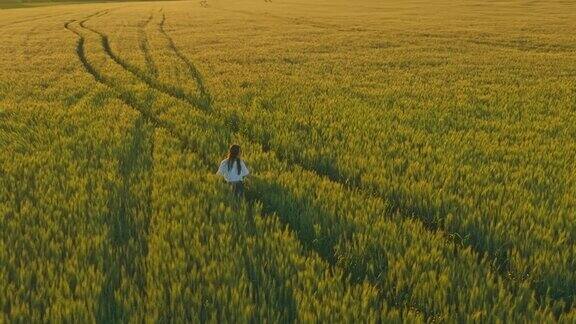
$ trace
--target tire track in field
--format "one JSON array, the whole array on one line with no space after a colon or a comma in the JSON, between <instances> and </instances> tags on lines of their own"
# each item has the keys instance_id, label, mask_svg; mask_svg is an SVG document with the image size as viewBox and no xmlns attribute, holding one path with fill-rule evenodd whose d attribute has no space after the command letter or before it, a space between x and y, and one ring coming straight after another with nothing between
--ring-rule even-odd
<instances>
[{"instance_id":1,"label":"tire track in field","mask_svg":"<svg viewBox=\"0 0 576 324\"><path fill-rule=\"evenodd\" d=\"M130 100L125 98L120 93L120 99L130 107L142 113L144 117L151 120L155 126L164 128L170 134L184 144L185 149L200 153L194 147L189 139L179 133L170 125L152 113L148 112L137 104L135 100ZM94 76L97 81L113 89L117 87L97 71L87 60L84 45L85 39L82 34L68 27L68 29L74 32L79 38L79 45L77 51L79 57L87 72ZM337 267L335 263L335 258L331 257L327 258L327 254L320 250L316 249L315 245L310 241L301 241L301 246L306 253L314 253L324 261L331 268ZM212 166L213 162L201 154L196 154L205 169L210 170ZM302 237L301 233L294 227L290 225L290 229L296 234L295 237L300 238ZM293 224L286 221L287 218L275 213L284 224ZM264 203L254 198L248 199L251 204ZM358 284L361 280L352 282L354 284ZM290 306L286 313L290 315ZM81 21L78 26L80 26L86 21ZM146 84L145 80L140 79L140 81ZM275 209L268 206L268 209L274 210ZM170 96L169 92L163 94ZM344 269L340 269L345 273ZM129 73L131 71L125 70Z\"/></svg>"},{"instance_id":2,"label":"tire track in field","mask_svg":"<svg viewBox=\"0 0 576 324\"><path fill-rule=\"evenodd\" d=\"M74 21L69 21L63 26L68 30L76 35L78 39L76 49L76 53L85 71L89 74L98 82L110 88L119 99L130 108L138 112L149 122L155 127L164 129L175 138L176 138L186 146L194 150L194 142L184 135L178 132L173 124L160 118L152 112L138 104L138 101L134 95L120 88L111 80L107 78L94 68L87 60L85 45L86 39L83 34L70 26ZM86 20L85 18L82 22L81 20L78 25Z\"/></svg>"},{"instance_id":3,"label":"tire track in field","mask_svg":"<svg viewBox=\"0 0 576 324\"><path fill-rule=\"evenodd\" d=\"M139 39L140 37L139 44L140 48L143 53L149 73L151 73L153 77L158 77L158 71L155 63L150 53L150 48L147 36L146 35L146 28L152 20L154 15L150 13L150 15L139 27Z\"/></svg>"},{"instance_id":4,"label":"tire track in field","mask_svg":"<svg viewBox=\"0 0 576 324\"><path fill-rule=\"evenodd\" d=\"M95 80L101 83L104 83L104 79L89 63L85 55L85 38L78 32L74 29L70 27L71 23L75 22L75 20L65 22L64 28L70 31L79 37L77 43L76 49L76 53L85 70L91 75L93 76Z\"/></svg>"},{"instance_id":5,"label":"tire track in field","mask_svg":"<svg viewBox=\"0 0 576 324\"><path fill-rule=\"evenodd\" d=\"M202 108L204 110L209 110L211 107L205 103L204 99L192 96L180 88L176 87L160 82L155 78L142 71L137 67L120 58L112 49L110 43L108 35L96 29L85 25L87 20L84 20L78 24L82 28L92 32L100 36L101 42L105 53L117 64L123 68L123 69L132 74L142 81L150 87L158 91L166 94L172 97L190 104L193 106Z\"/></svg>"},{"instance_id":6,"label":"tire track in field","mask_svg":"<svg viewBox=\"0 0 576 324\"><path fill-rule=\"evenodd\" d=\"M189 74L196 83L198 87L200 93L200 97L204 105L211 108L212 102L212 97L208 91L205 85L203 78L201 74L194 64L183 54L175 44L171 36L166 32L165 27L166 20L165 13L162 13L162 19L159 26L160 31L169 43L169 47L182 62L184 63L188 70Z\"/></svg>"}]
</instances>

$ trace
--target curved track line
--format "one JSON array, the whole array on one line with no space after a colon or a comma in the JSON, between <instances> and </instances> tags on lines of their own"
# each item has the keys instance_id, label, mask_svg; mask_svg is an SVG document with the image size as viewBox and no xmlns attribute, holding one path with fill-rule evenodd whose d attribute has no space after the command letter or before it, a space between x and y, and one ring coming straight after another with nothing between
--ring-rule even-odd
<instances>
[{"instance_id":1,"label":"curved track line","mask_svg":"<svg viewBox=\"0 0 576 324\"><path fill-rule=\"evenodd\" d=\"M203 110L209 110L212 108L201 98L197 98L190 95L180 88L159 82L154 78L142 71L137 67L129 63L120 57L112 50L109 39L107 35L91 27L85 25L86 20L79 23L80 27L90 31L100 36L102 45L106 54L116 63L122 67L123 69L132 74L152 88L168 95L172 97L186 102L195 107L201 108Z\"/></svg>"},{"instance_id":2,"label":"curved track line","mask_svg":"<svg viewBox=\"0 0 576 324\"><path fill-rule=\"evenodd\" d=\"M162 13L162 19L159 26L159 29L169 43L170 48L176 55L186 66L191 76L196 83L199 89L201 98L202 98L205 105L210 106L212 105L212 97L208 91L205 85L203 78L201 74L194 64L183 54L175 44L172 38L166 31L164 28L166 21L165 13Z\"/></svg>"},{"instance_id":3,"label":"curved track line","mask_svg":"<svg viewBox=\"0 0 576 324\"><path fill-rule=\"evenodd\" d=\"M164 129L170 134L192 149L194 143L184 135L178 132L172 124L158 117L158 116L137 104L137 100L132 94L120 89L110 80L96 70L87 60L85 46L85 37L79 32L70 26L73 21L69 21L63 26L68 30L75 34L78 38L76 49L77 55L85 70L98 82L106 86L116 93L116 94L121 101L129 107L138 112L149 122L156 127Z\"/></svg>"},{"instance_id":4,"label":"curved track line","mask_svg":"<svg viewBox=\"0 0 576 324\"><path fill-rule=\"evenodd\" d=\"M154 77L158 77L158 71L155 63L152 57L150 52L150 48L148 40L146 33L146 28L153 18L153 14L149 14L151 15L139 26L139 36L140 40L139 45L142 52L143 52L146 63L148 70Z\"/></svg>"}]
</instances>

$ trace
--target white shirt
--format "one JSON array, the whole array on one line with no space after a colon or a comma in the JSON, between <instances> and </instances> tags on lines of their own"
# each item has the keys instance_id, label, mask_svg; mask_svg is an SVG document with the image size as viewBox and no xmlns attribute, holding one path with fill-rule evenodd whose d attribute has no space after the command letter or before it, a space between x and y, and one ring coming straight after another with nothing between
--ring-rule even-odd
<instances>
[{"instance_id":1,"label":"white shirt","mask_svg":"<svg viewBox=\"0 0 576 324\"><path fill-rule=\"evenodd\" d=\"M228 169L228 159L226 159L221 162L217 173L223 176L227 182L234 182L243 181L243 178L249 175L249 171L244 162L240 160L241 171L238 175L237 165L237 161L235 161L230 169Z\"/></svg>"}]
</instances>

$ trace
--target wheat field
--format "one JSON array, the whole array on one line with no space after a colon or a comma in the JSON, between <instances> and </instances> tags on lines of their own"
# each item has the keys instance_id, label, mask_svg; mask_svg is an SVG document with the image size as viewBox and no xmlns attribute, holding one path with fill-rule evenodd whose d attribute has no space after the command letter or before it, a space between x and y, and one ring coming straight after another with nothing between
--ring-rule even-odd
<instances>
[{"instance_id":1,"label":"wheat field","mask_svg":"<svg viewBox=\"0 0 576 324\"><path fill-rule=\"evenodd\" d=\"M152 2L65 3L0 10L0 322L175 322L386 323L393 322L504 323L576 323L576 4L571 1L401 0L207 0ZM246 185L246 199L238 203L215 172L229 144L240 143L252 174Z\"/></svg>"}]
</instances>

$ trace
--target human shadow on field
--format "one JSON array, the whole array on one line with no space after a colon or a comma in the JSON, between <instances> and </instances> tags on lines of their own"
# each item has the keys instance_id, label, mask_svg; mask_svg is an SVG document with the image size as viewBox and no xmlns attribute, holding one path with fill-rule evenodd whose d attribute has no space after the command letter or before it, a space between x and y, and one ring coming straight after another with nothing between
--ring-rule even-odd
<instances>
[{"instance_id":1,"label":"human shadow on field","mask_svg":"<svg viewBox=\"0 0 576 324\"><path fill-rule=\"evenodd\" d=\"M387 261L376 241L367 243L363 250L349 253L341 248L353 248L352 246L342 245L341 242L351 242L355 233L359 232L354 224L323 210L314 203L313 198L304 194L297 196L284 186L274 180L258 176L252 176L246 188L246 200L254 202L261 202L265 213L276 213L281 221L294 231L305 249L316 253L330 265L340 267L353 283L360 283L367 279L375 281L388 269ZM378 259L376 263L370 262Z\"/></svg>"},{"instance_id":2,"label":"human shadow on field","mask_svg":"<svg viewBox=\"0 0 576 324\"><path fill-rule=\"evenodd\" d=\"M98 322L115 322L125 317L127 313L125 307L117 296L121 290L122 281L129 281L133 284L139 296L144 296L146 289L146 274L145 261L148 250L148 228L152 212L151 208L152 198L151 177L153 166L153 126L142 117L136 120L129 140L118 154L118 171L119 181L110 183L110 195L108 199L108 207L109 213L106 218L108 229L107 248L104 252L105 257L103 263L105 269L103 286L96 307L96 317Z\"/></svg>"}]
</instances>

